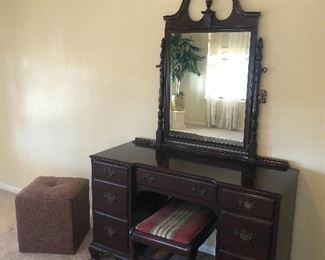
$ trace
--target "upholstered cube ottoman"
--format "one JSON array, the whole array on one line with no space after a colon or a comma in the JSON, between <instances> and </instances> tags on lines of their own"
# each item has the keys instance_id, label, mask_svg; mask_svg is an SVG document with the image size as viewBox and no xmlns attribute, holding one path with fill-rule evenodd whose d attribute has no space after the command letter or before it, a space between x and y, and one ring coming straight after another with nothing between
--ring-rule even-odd
<instances>
[{"instance_id":1,"label":"upholstered cube ottoman","mask_svg":"<svg viewBox=\"0 0 325 260\"><path fill-rule=\"evenodd\" d=\"M24 252L52 253L63 254L74 254L90 228L89 211L89 180L81 178L55 177L38 177L18 194L15 201L16 205L17 227L18 233L19 251Z\"/></svg>"}]
</instances>

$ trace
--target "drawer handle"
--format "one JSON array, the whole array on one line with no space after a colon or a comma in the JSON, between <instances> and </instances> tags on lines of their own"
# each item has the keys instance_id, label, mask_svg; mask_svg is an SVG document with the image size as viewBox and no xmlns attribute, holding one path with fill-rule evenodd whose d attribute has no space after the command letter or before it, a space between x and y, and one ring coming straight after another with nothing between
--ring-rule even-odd
<instances>
[{"instance_id":1,"label":"drawer handle","mask_svg":"<svg viewBox=\"0 0 325 260\"><path fill-rule=\"evenodd\" d=\"M109 225L105 225L104 228L104 232L105 236L107 236L109 238L116 238L116 231L113 227Z\"/></svg>"},{"instance_id":2,"label":"drawer handle","mask_svg":"<svg viewBox=\"0 0 325 260\"><path fill-rule=\"evenodd\" d=\"M238 238L240 243L246 244L250 244L253 239L253 233L248 231L245 229L236 229L234 235Z\"/></svg>"},{"instance_id":3,"label":"drawer handle","mask_svg":"<svg viewBox=\"0 0 325 260\"><path fill-rule=\"evenodd\" d=\"M115 203L116 199L116 195L113 194L109 192L105 193L104 192L104 197L106 202L111 205Z\"/></svg>"},{"instance_id":4,"label":"drawer handle","mask_svg":"<svg viewBox=\"0 0 325 260\"><path fill-rule=\"evenodd\" d=\"M150 175L147 175L143 176L143 179L146 184L151 184L155 181L155 177Z\"/></svg>"},{"instance_id":5,"label":"drawer handle","mask_svg":"<svg viewBox=\"0 0 325 260\"><path fill-rule=\"evenodd\" d=\"M207 191L199 186L200 185L194 185L192 189L192 192L197 195L201 196L201 197L206 195L207 193Z\"/></svg>"},{"instance_id":6,"label":"drawer handle","mask_svg":"<svg viewBox=\"0 0 325 260\"><path fill-rule=\"evenodd\" d=\"M113 168L107 167L105 169L104 167L104 172L107 177L111 178L115 176L116 174L115 170Z\"/></svg>"},{"instance_id":7,"label":"drawer handle","mask_svg":"<svg viewBox=\"0 0 325 260\"><path fill-rule=\"evenodd\" d=\"M239 205L245 209L249 210L255 208L256 204L255 205L255 201L249 201L248 199L244 200L240 199L238 202Z\"/></svg>"}]
</instances>

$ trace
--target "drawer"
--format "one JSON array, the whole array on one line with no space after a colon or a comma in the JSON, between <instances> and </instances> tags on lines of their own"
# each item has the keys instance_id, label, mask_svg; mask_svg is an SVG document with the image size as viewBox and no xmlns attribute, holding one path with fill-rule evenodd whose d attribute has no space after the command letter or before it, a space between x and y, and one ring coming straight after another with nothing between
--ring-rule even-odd
<instances>
[{"instance_id":1,"label":"drawer","mask_svg":"<svg viewBox=\"0 0 325 260\"><path fill-rule=\"evenodd\" d=\"M219 254L218 260L259 260L254 258L241 256L234 254L221 250L220 249L218 256Z\"/></svg>"},{"instance_id":2,"label":"drawer","mask_svg":"<svg viewBox=\"0 0 325 260\"><path fill-rule=\"evenodd\" d=\"M112 165L94 161L92 164L92 168L93 176L96 178L107 180L107 181L125 184L127 183L127 167Z\"/></svg>"},{"instance_id":3,"label":"drawer","mask_svg":"<svg viewBox=\"0 0 325 260\"><path fill-rule=\"evenodd\" d=\"M259 196L246 193L238 192L227 190L222 190L222 209L230 209L237 210L244 213L251 215L269 218L273 218L274 214L275 202L273 199L268 198Z\"/></svg>"},{"instance_id":4,"label":"drawer","mask_svg":"<svg viewBox=\"0 0 325 260\"><path fill-rule=\"evenodd\" d=\"M222 250L220 250L218 256L219 254L218 260L256 260L252 258L243 257L229 253Z\"/></svg>"},{"instance_id":5,"label":"drawer","mask_svg":"<svg viewBox=\"0 0 325 260\"><path fill-rule=\"evenodd\" d=\"M167 191L174 192L178 194L186 195L199 198L210 201L217 202L217 188L214 184L209 184L187 178L178 177L166 174L144 169L138 169L136 178L138 184L140 184L152 187L161 189Z\"/></svg>"},{"instance_id":6,"label":"drawer","mask_svg":"<svg viewBox=\"0 0 325 260\"><path fill-rule=\"evenodd\" d=\"M271 246L272 238L272 223L267 221L259 220L234 214L223 212L221 214L219 233L220 231L220 248L223 250L234 253L236 255L240 255L249 259L268 260Z\"/></svg>"},{"instance_id":7,"label":"drawer","mask_svg":"<svg viewBox=\"0 0 325 260\"><path fill-rule=\"evenodd\" d=\"M115 219L99 214L95 213L94 216L94 241L102 245L111 249L116 250L128 254L128 224L125 222L119 221Z\"/></svg>"},{"instance_id":8,"label":"drawer","mask_svg":"<svg viewBox=\"0 0 325 260\"><path fill-rule=\"evenodd\" d=\"M115 216L120 217L126 219L127 217L127 213L128 197L127 188L123 186L115 184L104 182L100 180L93 180L93 208L95 211L99 211L106 214Z\"/></svg>"}]
</instances>

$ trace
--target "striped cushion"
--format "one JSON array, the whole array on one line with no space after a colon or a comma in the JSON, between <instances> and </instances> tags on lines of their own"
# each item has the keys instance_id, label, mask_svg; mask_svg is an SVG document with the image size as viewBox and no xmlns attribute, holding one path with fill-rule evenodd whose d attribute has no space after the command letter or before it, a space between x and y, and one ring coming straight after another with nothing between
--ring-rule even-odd
<instances>
[{"instance_id":1,"label":"striped cushion","mask_svg":"<svg viewBox=\"0 0 325 260\"><path fill-rule=\"evenodd\" d=\"M176 199L172 199L166 206L162 208L151 216L143 221L137 225L135 229L141 232L149 234L177 242L183 244L189 244L209 222L213 216L210 210L206 208L196 204Z\"/></svg>"}]
</instances>

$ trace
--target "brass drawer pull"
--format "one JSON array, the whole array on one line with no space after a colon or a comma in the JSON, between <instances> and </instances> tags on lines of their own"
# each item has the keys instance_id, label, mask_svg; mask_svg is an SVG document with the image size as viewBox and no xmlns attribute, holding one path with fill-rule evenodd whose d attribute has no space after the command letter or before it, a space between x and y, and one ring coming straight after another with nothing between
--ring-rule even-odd
<instances>
[{"instance_id":1,"label":"brass drawer pull","mask_svg":"<svg viewBox=\"0 0 325 260\"><path fill-rule=\"evenodd\" d=\"M151 184L155 181L155 177L150 175L147 175L143 176L143 179L146 184Z\"/></svg>"},{"instance_id":2,"label":"brass drawer pull","mask_svg":"<svg viewBox=\"0 0 325 260\"><path fill-rule=\"evenodd\" d=\"M239 205L243 208L249 210L255 208L256 204L255 201L249 201L248 199L244 200L240 199L238 202Z\"/></svg>"},{"instance_id":3,"label":"brass drawer pull","mask_svg":"<svg viewBox=\"0 0 325 260\"><path fill-rule=\"evenodd\" d=\"M105 193L104 192L104 197L106 202L111 205L114 204L115 200L116 202L116 195L109 192Z\"/></svg>"},{"instance_id":4,"label":"brass drawer pull","mask_svg":"<svg viewBox=\"0 0 325 260\"><path fill-rule=\"evenodd\" d=\"M194 185L192 189L192 192L197 195L201 196L201 197L206 195L207 193L207 191L200 186L198 185Z\"/></svg>"},{"instance_id":5,"label":"brass drawer pull","mask_svg":"<svg viewBox=\"0 0 325 260\"><path fill-rule=\"evenodd\" d=\"M114 177L116 174L115 169L109 167L105 167L104 170L105 175L110 178Z\"/></svg>"},{"instance_id":6,"label":"brass drawer pull","mask_svg":"<svg viewBox=\"0 0 325 260\"><path fill-rule=\"evenodd\" d=\"M236 229L234 235L238 238L240 243L246 244L250 244L253 239L253 233L248 231L245 229Z\"/></svg>"},{"instance_id":7,"label":"brass drawer pull","mask_svg":"<svg viewBox=\"0 0 325 260\"><path fill-rule=\"evenodd\" d=\"M109 238L116 238L116 231L113 227L109 225L105 225L104 228L104 232L105 236L107 236Z\"/></svg>"}]
</instances>

